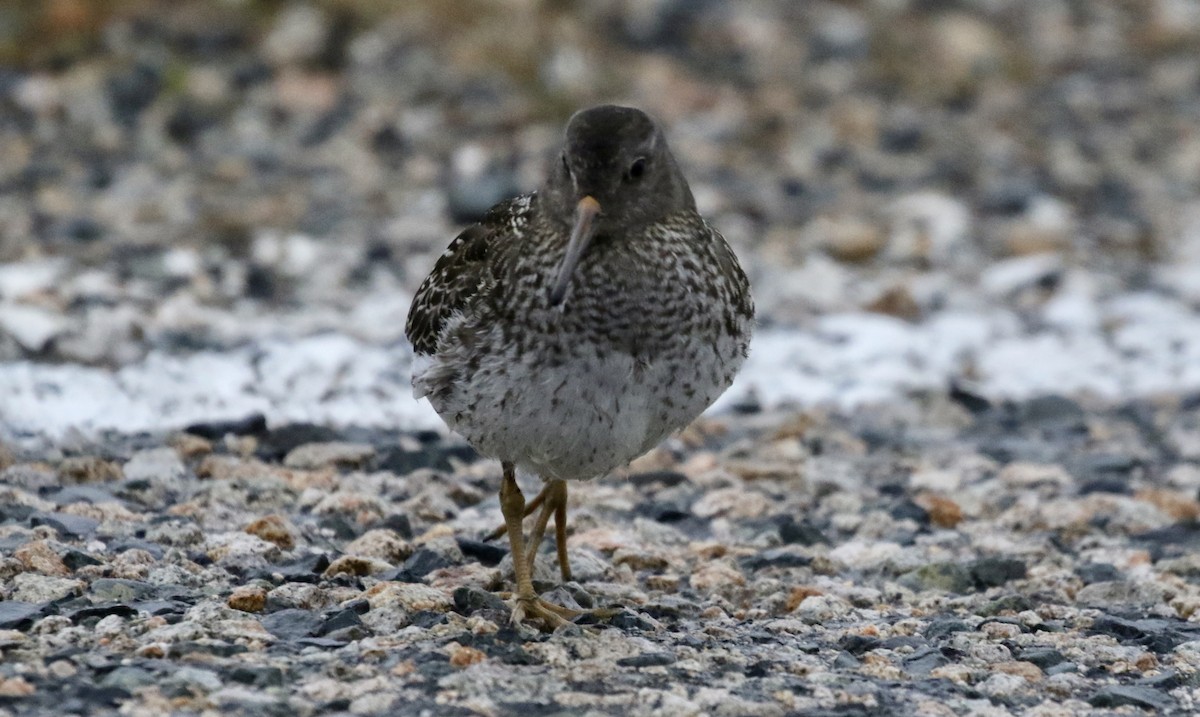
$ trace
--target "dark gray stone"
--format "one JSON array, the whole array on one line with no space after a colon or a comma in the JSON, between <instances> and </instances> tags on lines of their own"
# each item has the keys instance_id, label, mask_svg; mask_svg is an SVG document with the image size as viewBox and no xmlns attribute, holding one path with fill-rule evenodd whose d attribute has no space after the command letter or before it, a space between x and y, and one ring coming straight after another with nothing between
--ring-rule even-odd
<instances>
[{"instance_id":1,"label":"dark gray stone","mask_svg":"<svg viewBox=\"0 0 1200 717\"><path fill-rule=\"evenodd\" d=\"M785 516L779 527L779 536L784 543L808 546L819 544L824 544L829 542L819 528L806 519L797 522L792 516Z\"/></svg>"},{"instance_id":2,"label":"dark gray stone","mask_svg":"<svg viewBox=\"0 0 1200 717\"><path fill-rule=\"evenodd\" d=\"M401 513L393 513L385 517L379 527L390 529L395 531L402 537L406 539L411 539L414 534L409 517Z\"/></svg>"},{"instance_id":3,"label":"dark gray stone","mask_svg":"<svg viewBox=\"0 0 1200 717\"><path fill-rule=\"evenodd\" d=\"M696 616L701 610L700 606L695 602L676 595L664 595L641 605L641 610L652 617L659 620L668 619L675 619L686 616L691 617ZM577 602L583 603L577 597ZM588 608L593 605L584 605Z\"/></svg>"},{"instance_id":4,"label":"dark gray stone","mask_svg":"<svg viewBox=\"0 0 1200 717\"><path fill-rule=\"evenodd\" d=\"M904 574L899 579L900 583L911 589L920 591L929 590L935 590L958 594L964 594L974 591L974 581L969 571L961 565L950 563L939 563L921 567Z\"/></svg>"},{"instance_id":5,"label":"dark gray stone","mask_svg":"<svg viewBox=\"0 0 1200 717\"><path fill-rule=\"evenodd\" d=\"M838 647L853 655L858 656L882 646L882 640L873 637L855 634L851 634L845 636L838 641Z\"/></svg>"},{"instance_id":6,"label":"dark gray stone","mask_svg":"<svg viewBox=\"0 0 1200 717\"><path fill-rule=\"evenodd\" d=\"M10 554L19 548L32 540L33 533L23 531L0 537L0 554ZM26 516L21 518L22 523L28 516Z\"/></svg>"},{"instance_id":7,"label":"dark gray stone","mask_svg":"<svg viewBox=\"0 0 1200 717\"><path fill-rule=\"evenodd\" d=\"M348 608L336 611L329 615L321 625L317 631L317 636L327 636L335 632L349 628L357 627L361 628L363 624L358 611Z\"/></svg>"},{"instance_id":8,"label":"dark gray stone","mask_svg":"<svg viewBox=\"0 0 1200 717\"><path fill-rule=\"evenodd\" d=\"M30 517L31 526L46 525L54 529L64 538L83 538L92 535L101 523L97 520L92 518L59 512L51 512L49 513L37 513Z\"/></svg>"},{"instance_id":9,"label":"dark gray stone","mask_svg":"<svg viewBox=\"0 0 1200 717\"><path fill-rule=\"evenodd\" d=\"M904 670L913 676L926 676L935 668L952 663L951 661L942 651L935 648L927 648L913 653L902 660Z\"/></svg>"},{"instance_id":10,"label":"dark gray stone","mask_svg":"<svg viewBox=\"0 0 1200 717\"><path fill-rule=\"evenodd\" d=\"M15 503L0 504L0 522L24 523L29 520L35 515L36 511L34 507L28 505Z\"/></svg>"},{"instance_id":11,"label":"dark gray stone","mask_svg":"<svg viewBox=\"0 0 1200 717\"><path fill-rule=\"evenodd\" d=\"M924 124L918 117L906 114L890 118L880 130L879 135L879 148L885 152L894 153L910 153L915 152L921 148L925 140Z\"/></svg>"},{"instance_id":12,"label":"dark gray stone","mask_svg":"<svg viewBox=\"0 0 1200 717\"><path fill-rule=\"evenodd\" d=\"M1122 495L1132 494L1132 488L1128 478L1117 475L1101 475L1080 482L1078 489L1079 495L1087 495L1099 493Z\"/></svg>"},{"instance_id":13,"label":"dark gray stone","mask_svg":"<svg viewBox=\"0 0 1200 717\"><path fill-rule=\"evenodd\" d=\"M341 434L335 430L326 426L302 423L284 425L270 430L259 441L256 453L262 459L276 462L280 461L296 447L309 443L320 443L341 440Z\"/></svg>"},{"instance_id":14,"label":"dark gray stone","mask_svg":"<svg viewBox=\"0 0 1200 717\"><path fill-rule=\"evenodd\" d=\"M138 63L129 68L109 77L107 83L109 102L114 119L128 127L132 127L137 121L142 111L151 105L162 87L162 73L158 68L148 63Z\"/></svg>"},{"instance_id":15,"label":"dark gray stone","mask_svg":"<svg viewBox=\"0 0 1200 717\"><path fill-rule=\"evenodd\" d=\"M619 665L626 667L643 667L664 666L672 664L676 661L676 657L673 653L667 652L647 652L635 656L620 658L615 662Z\"/></svg>"},{"instance_id":16,"label":"dark gray stone","mask_svg":"<svg viewBox=\"0 0 1200 717\"><path fill-rule=\"evenodd\" d=\"M1073 467L1075 472L1082 478L1117 477L1128 479L1131 474L1142 465L1142 461L1135 457L1127 454L1113 453L1100 453L1082 456L1074 462Z\"/></svg>"},{"instance_id":17,"label":"dark gray stone","mask_svg":"<svg viewBox=\"0 0 1200 717\"><path fill-rule=\"evenodd\" d=\"M125 618L136 617L138 612L135 608L123 603L110 603L106 604L87 606L65 611L62 613L75 624L80 624L110 616L115 615Z\"/></svg>"},{"instance_id":18,"label":"dark gray stone","mask_svg":"<svg viewBox=\"0 0 1200 717\"><path fill-rule=\"evenodd\" d=\"M780 667L780 663L769 660L759 660L747 666L744 672L745 676L749 678L760 678L765 677L773 673Z\"/></svg>"},{"instance_id":19,"label":"dark gray stone","mask_svg":"<svg viewBox=\"0 0 1200 717\"><path fill-rule=\"evenodd\" d=\"M0 629L25 629L31 626L36 619L43 614L43 606L37 604L20 601L0 601Z\"/></svg>"},{"instance_id":20,"label":"dark gray stone","mask_svg":"<svg viewBox=\"0 0 1200 717\"><path fill-rule=\"evenodd\" d=\"M1168 670L1160 674L1138 680L1136 684L1157 690L1168 691L1187 686L1193 686L1200 680L1200 676L1194 673L1182 674L1173 670Z\"/></svg>"},{"instance_id":21,"label":"dark gray stone","mask_svg":"<svg viewBox=\"0 0 1200 717\"><path fill-rule=\"evenodd\" d=\"M1062 396L1051 395L1034 398L1024 403L1019 407L1018 418L1024 424L1031 427L1058 432L1079 432L1086 430L1085 413L1077 402Z\"/></svg>"},{"instance_id":22,"label":"dark gray stone","mask_svg":"<svg viewBox=\"0 0 1200 717\"><path fill-rule=\"evenodd\" d=\"M992 403L968 383L960 380L952 380L949 391L950 398L973 414L980 414L992 409Z\"/></svg>"},{"instance_id":23,"label":"dark gray stone","mask_svg":"<svg viewBox=\"0 0 1200 717\"><path fill-rule=\"evenodd\" d=\"M359 526L352 522L347 516L335 513L323 515L318 522L319 527L325 530L332 532L335 537L340 540L351 540L358 537L360 530Z\"/></svg>"},{"instance_id":24,"label":"dark gray stone","mask_svg":"<svg viewBox=\"0 0 1200 717\"><path fill-rule=\"evenodd\" d=\"M271 665L249 665L237 665L228 670L224 675L228 680L234 682L260 688L281 687L285 684L285 672L279 667Z\"/></svg>"},{"instance_id":25,"label":"dark gray stone","mask_svg":"<svg viewBox=\"0 0 1200 717\"><path fill-rule=\"evenodd\" d=\"M79 684L72 688L66 702L57 706L76 705L84 707L83 713L90 714L98 707L116 707L131 698L131 692L122 688L114 686L101 686L89 684ZM77 713L81 710L65 708L62 713Z\"/></svg>"},{"instance_id":26,"label":"dark gray stone","mask_svg":"<svg viewBox=\"0 0 1200 717\"><path fill-rule=\"evenodd\" d=\"M305 647L316 647L322 649L337 649L346 645L348 640L337 639L330 637L303 637L294 640L296 646Z\"/></svg>"},{"instance_id":27,"label":"dark gray stone","mask_svg":"<svg viewBox=\"0 0 1200 717\"><path fill-rule=\"evenodd\" d=\"M665 487L672 487L687 482L687 477L683 474L677 471L663 470L656 470L631 474L627 481L640 488L658 485Z\"/></svg>"},{"instance_id":28,"label":"dark gray stone","mask_svg":"<svg viewBox=\"0 0 1200 717\"><path fill-rule=\"evenodd\" d=\"M393 580L403 582L419 582L432 571L452 566L454 562L441 552L426 548L421 548L411 555L402 566L384 572L376 576L381 580Z\"/></svg>"},{"instance_id":29,"label":"dark gray stone","mask_svg":"<svg viewBox=\"0 0 1200 717\"><path fill-rule=\"evenodd\" d=\"M107 552L111 554L118 554L127 550L136 549L144 550L149 553L156 559L161 559L165 552L163 546L140 538L124 538L109 544Z\"/></svg>"},{"instance_id":30,"label":"dark gray stone","mask_svg":"<svg viewBox=\"0 0 1200 717\"><path fill-rule=\"evenodd\" d=\"M137 665L122 665L111 671L98 681L101 687L111 687L120 689L130 692L157 683L162 677L156 672Z\"/></svg>"},{"instance_id":31,"label":"dark gray stone","mask_svg":"<svg viewBox=\"0 0 1200 717\"><path fill-rule=\"evenodd\" d=\"M150 600L148 601L135 601L131 606L140 612L146 613L150 615L158 615L162 616L175 615L183 615L190 607L189 603L178 600Z\"/></svg>"},{"instance_id":32,"label":"dark gray stone","mask_svg":"<svg viewBox=\"0 0 1200 717\"><path fill-rule=\"evenodd\" d=\"M1102 582L1111 582L1125 579L1123 573L1114 566L1107 563L1087 563L1077 567L1075 571L1076 575L1086 584Z\"/></svg>"},{"instance_id":33,"label":"dark gray stone","mask_svg":"<svg viewBox=\"0 0 1200 717\"><path fill-rule=\"evenodd\" d=\"M448 621L446 614L438 611L422 610L413 614L411 620L413 625L419 628L428 630L438 625L446 624Z\"/></svg>"},{"instance_id":34,"label":"dark gray stone","mask_svg":"<svg viewBox=\"0 0 1200 717\"><path fill-rule=\"evenodd\" d=\"M227 435L243 436L248 435L260 435L266 432L267 426L265 415L256 413L244 418L227 421L216 421L195 423L185 427L184 432L210 440L218 440Z\"/></svg>"},{"instance_id":35,"label":"dark gray stone","mask_svg":"<svg viewBox=\"0 0 1200 717\"><path fill-rule=\"evenodd\" d=\"M167 656L174 661L190 655L201 655L226 658L245 653L249 650L246 646L238 644L226 642L222 640L206 640L202 642L196 641L188 641L173 643L169 646Z\"/></svg>"},{"instance_id":36,"label":"dark gray stone","mask_svg":"<svg viewBox=\"0 0 1200 717\"><path fill-rule=\"evenodd\" d=\"M330 565L329 557L324 554L319 553L299 556L294 560L272 567L271 572L281 575L284 582L300 582L315 583L319 581L321 575Z\"/></svg>"},{"instance_id":37,"label":"dark gray stone","mask_svg":"<svg viewBox=\"0 0 1200 717\"><path fill-rule=\"evenodd\" d=\"M691 507L693 501L689 498L680 497L667 500L648 500L640 502L636 507L636 512L657 522L666 523L676 523L692 518Z\"/></svg>"},{"instance_id":38,"label":"dark gray stone","mask_svg":"<svg viewBox=\"0 0 1200 717\"><path fill-rule=\"evenodd\" d=\"M630 609L625 608L603 621L612 626L625 630L634 630L645 631L655 629L655 625ZM579 624L590 624L596 622L595 616L591 613L586 613L575 621Z\"/></svg>"},{"instance_id":39,"label":"dark gray stone","mask_svg":"<svg viewBox=\"0 0 1200 717\"><path fill-rule=\"evenodd\" d=\"M80 502L93 504L109 502L116 502L124 506L125 502L101 486L84 484L65 486L44 497L59 506Z\"/></svg>"},{"instance_id":40,"label":"dark gray stone","mask_svg":"<svg viewBox=\"0 0 1200 717\"><path fill-rule=\"evenodd\" d=\"M896 650L905 649L914 652L930 647L928 640L920 636L912 635L898 635L885 639L881 644L882 647L889 650Z\"/></svg>"},{"instance_id":41,"label":"dark gray stone","mask_svg":"<svg viewBox=\"0 0 1200 717\"><path fill-rule=\"evenodd\" d=\"M571 581L557 586L557 589L565 592L576 604L585 609L590 609L596 607L595 598L577 582Z\"/></svg>"},{"instance_id":42,"label":"dark gray stone","mask_svg":"<svg viewBox=\"0 0 1200 717\"><path fill-rule=\"evenodd\" d=\"M84 566L103 564L101 560L87 553L77 549L72 548L64 552L61 557L65 565L73 572Z\"/></svg>"},{"instance_id":43,"label":"dark gray stone","mask_svg":"<svg viewBox=\"0 0 1200 717\"><path fill-rule=\"evenodd\" d=\"M523 648L526 642L519 631L508 624L504 624L499 631L490 635L477 635L466 632L455 639L460 644L478 649L487 654L489 658L506 664L521 665L534 665L541 664L541 660Z\"/></svg>"},{"instance_id":44,"label":"dark gray stone","mask_svg":"<svg viewBox=\"0 0 1200 717\"><path fill-rule=\"evenodd\" d=\"M808 566L813 561L810 556L802 555L785 548L772 548L741 560L743 567L750 570L757 570L765 568L787 568Z\"/></svg>"},{"instance_id":45,"label":"dark gray stone","mask_svg":"<svg viewBox=\"0 0 1200 717\"><path fill-rule=\"evenodd\" d=\"M978 588L983 589L1000 586L1010 581L1024 578L1027 573L1027 567L1025 561L1015 558L996 556L982 558L971 563L970 572Z\"/></svg>"},{"instance_id":46,"label":"dark gray stone","mask_svg":"<svg viewBox=\"0 0 1200 717\"><path fill-rule=\"evenodd\" d=\"M1150 552L1153 560L1157 561L1165 557L1172 557L1200 550L1200 521L1190 520L1133 535L1134 543L1145 546Z\"/></svg>"},{"instance_id":47,"label":"dark gray stone","mask_svg":"<svg viewBox=\"0 0 1200 717\"><path fill-rule=\"evenodd\" d=\"M144 600L155 596L157 590L155 586L145 582L135 580L112 578L98 578L92 582L89 588L89 592L96 601L126 603L138 600Z\"/></svg>"},{"instance_id":48,"label":"dark gray stone","mask_svg":"<svg viewBox=\"0 0 1200 717\"><path fill-rule=\"evenodd\" d=\"M1062 653L1055 649L1051 648L1031 648L1018 652L1018 659L1024 661L1029 662L1044 670L1066 661L1066 657Z\"/></svg>"},{"instance_id":49,"label":"dark gray stone","mask_svg":"<svg viewBox=\"0 0 1200 717\"><path fill-rule=\"evenodd\" d=\"M458 546L466 556L476 559L482 564L489 567L494 567L499 564L509 550L499 544L457 537L456 541Z\"/></svg>"},{"instance_id":50,"label":"dark gray stone","mask_svg":"<svg viewBox=\"0 0 1200 717\"><path fill-rule=\"evenodd\" d=\"M456 611L464 615L469 615L482 609L487 609L503 611L509 611L506 603L495 594L475 587L460 587L454 590L453 597Z\"/></svg>"},{"instance_id":51,"label":"dark gray stone","mask_svg":"<svg viewBox=\"0 0 1200 717\"><path fill-rule=\"evenodd\" d=\"M976 614L982 617L989 617L1009 612L1016 613L1033 609L1033 602L1025 595L1014 594L1003 596L981 606L976 610Z\"/></svg>"},{"instance_id":52,"label":"dark gray stone","mask_svg":"<svg viewBox=\"0 0 1200 717\"><path fill-rule=\"evenodd\" d=\"M1176 704L1175 700L1169 695L1150 687L1129 685L1116 685L1103 688L1090 698L1089 702L1093 707L1110 708L1125 706L1132 706L1141 709L1163 712L1172 709Z\"/></svg>"},{"instance_id":53,"label":"dark gray stone","mask_svg":"<svg viewBox=\"0 0 1200 717\"><path fill-rule=\"evenodd\" d=\"M1034 196L1039 190L1036 183L1028 178L1018 177L1013 177L1005 180L991 183L981 193L978 199L978 207L988 213L1010 216L1018 215L1024 212Z\"/></svg>"},{"instance_id":54,"label":"dark gray stone","mask_svg":"<svg viewBox=\"0 0 1200 717\"><path fill-rule=\"evenodd\" d=\"M300 639L317 635L325 621L320 615L312 611L300 609L285 609L263 617L261 621L263 628L281 640L296 641Z\"/></svg>"},{"instance_id":55,"label":"dark gray stone","mask_svg":"<svg viewBox=\"0 0 1200 717\"><path fill-rule=\"evenodd\" d=\"M1016 461L1026 461L1040 463L1057 463L1058 450L1052 445L1044 440L1019 436L1007 436L985 435L978 440L978 448L981 453L1003 464Z\"/></svg>"},{"instance_id":56,"label":"dark gray stone","mask_svg":"<svg viewBox=\"0 0 1200 717\"><path fill-rule=\"evenodd\" d=\"M448 471L452 469L454 461L472 463L480 459L478 453L468 445L460 444L434 444L411 450L399 447L384 449L378 453L373 465L375 470L387 471L400 475L406 475L420 468L428 468L439 471Z\"/></svg>"},{"instance_id":57,"label":"dark gray stone","mask_svg":"<svg viewBox=\"0 0 1200 717\"><path fill-rule=\"evenodd\" d=\"M928 511L911 500L906 499L894 505L889 511L890 516L897 520L911 520L920 525L928 525L930 522L930 516Z\"/></svg>"},{"instance_id":58,"label":"dark gray stone","mask_svg":"<svg viewBox=\"0 0 1200 717\"><path fill-rule=\"evenodd\" d=\"M1200 638L1200 627L1184 621L1148 618L1149 619L1127 619L1111 615L1101 615L1095 619L1090 630L1091 634L1103 634L1112 636L1124 641L1134 641L1159 654L1168 653L1180 644Z\"/></svg>"},{"instance_id":59,"label":"dark gray stone","mask_svg":"<svg viewBox=\"0 0 1200 717\"><path fill-rule=\"evenodd\" d=\"M64 220L56 225L57 233L65 239L82 243L92 242L105 236L105 227L93 218L88 216L76 216Z\"/></svg>"},{"instance_id":60,"label":"dark gray stone","mask_svg":"<svg viewBox=\"0 0 1200 717\"><path fill-rule=\"evenodd\" d=\"M953 633L960 632L970 632L972 629L969 624L962 620L951 618L939 618L931 621L925 629L923 633L924 637L929 640L945 637Z\"/></svg>"},{"instance_id":61,"label":"dark gray stone","mask_svg":"<svg viewBox=\"0 0 1200 717\"><path fill-rule=\"evenodd\" d=\"M1145 627L1141 623L1150 621L1130 620L1110 615L1101 615L1094 620L1090 632L1094 634L1106 634L1123 640L1138 639L1146 635Z\"/></svg>"}]
</instances>

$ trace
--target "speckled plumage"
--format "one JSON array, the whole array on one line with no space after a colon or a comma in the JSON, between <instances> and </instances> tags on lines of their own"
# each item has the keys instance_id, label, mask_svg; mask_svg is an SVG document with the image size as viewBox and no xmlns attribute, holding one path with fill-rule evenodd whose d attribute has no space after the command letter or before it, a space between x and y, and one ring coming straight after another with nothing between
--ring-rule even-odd
<instances>
[{"instance_id":1,"label":"speckled plumage","mask_svg":"<svg viewBox=\"0 0 1200 717\"><path fill-rule=\"evenodd\" d=\"M568 127L567 150L543 190L497 204L481 222L463 231L443 254L416 294L405 330L417 353L414 393L427 398L443 419L481 452L549 479L589 479L606 473L645 452L695 418L728 387L746 355L754 312L747 280L726 241L696 213L691 195L656 127L627 127L646 118L639 112L634 116L589 118L581 112ZM549 294L571 233L571 205L584 192L596 196L604 209L594 236L574 271L562 303L555 305ZM608 187L603 177L619 171L628 151L644 153L653 164L644 173L654 179L643 192L628 172ZM628 205L635 220L621 216Z\"/></svg>"}]
</instances>

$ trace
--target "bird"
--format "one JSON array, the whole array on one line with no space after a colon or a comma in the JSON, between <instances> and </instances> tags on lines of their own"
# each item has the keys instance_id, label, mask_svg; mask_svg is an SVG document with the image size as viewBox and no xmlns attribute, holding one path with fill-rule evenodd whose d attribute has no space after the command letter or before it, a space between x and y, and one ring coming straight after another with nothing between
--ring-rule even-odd
<instances>
[{"instance_id":1,"label":"bird","mask_svg":"<svg viewBox=\"0 0 1200 717\"><path fill-rule=\"evenodd\" d=\"M532 586L533 565L551 516L554 520L558 563L564 583L572 579L566 541L568 482L601 477L639 457L694 420L728 388L746 358L754 324L754 306L747 277L726 239L702 216L659 123L638 108L604 104L576 112L567 123L561 150L551 161L545 180L537 190L500 202L450 243L415 293L404 329L413 349L413 396L427 399L445 423L483 455L500 461L502 472L499 496L504 523L492 536L508 535L516 582L511 622L540 621L543 629L556 629L583 613L542 599ZM542 479L542 491L527 504L516 479L518 470ZM540 508L527 540L523 520Z\"/></svg>"}]
</instances>

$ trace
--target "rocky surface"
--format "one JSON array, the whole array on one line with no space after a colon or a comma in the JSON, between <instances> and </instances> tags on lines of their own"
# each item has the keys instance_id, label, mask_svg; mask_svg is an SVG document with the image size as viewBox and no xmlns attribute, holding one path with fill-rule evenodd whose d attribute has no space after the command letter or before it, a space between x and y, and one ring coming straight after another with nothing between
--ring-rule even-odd
<instances>
[{"instance_id":1,"label":"rocky surface","mask_svg":"<svg viewBox=\"0 0 1200 717\"><path fill-rule=\"evenodd\" d=\"M36 460L15 455L1 473L0 714L486 714L1046 714L1194 713L1200 706L1200 564L1195 560L1200 539L1200 401L1193 399L1096 408L1058 397L998 405L961 393L928 395L902 406L859 412L774 412L705 419L618 475L572 486L570 552L577 581L559 586L550 539L542 548L538 585L551 600L605 611L551 634L510 623L510 606L495 594L512 580L506 545L479 540L499 522L498 466L437 435L345 436L300 425L211 438L220 427L198 426L158 447L113 442L110 454Z\"/></svg>"},{"instance_id":2,"label":"rocky surface","mask_svg":"<svg viewBox=\"0 0 1200 717\"><path fill-rule=\"evenodd\" d=\"M1020 715L1195 714L1200 704L1200 132L1200 10L1193 1L710 2L468 3L334 1L250 3L55 0L0 9L0 715L738 715ZM498 468L446 433L428 407L411 399L403 324L412 292L457 229L499 198L535 187L571 110L615 99L661 117L705 215L730 239L751 274L762 323L744 374L711 415L622 473L572 487L570 551L578 582L559 586L547 539L537 586L556 602L607 609L553 635L509 624L507 548L480 538L499 523Z\"/></svg>"}]
</instances>

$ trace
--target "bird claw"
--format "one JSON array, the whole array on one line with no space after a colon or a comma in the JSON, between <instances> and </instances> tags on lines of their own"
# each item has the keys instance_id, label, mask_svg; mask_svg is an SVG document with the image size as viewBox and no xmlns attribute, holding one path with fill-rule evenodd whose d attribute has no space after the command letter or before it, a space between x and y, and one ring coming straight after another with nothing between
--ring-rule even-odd
<instances>
[{"instance_id":1,"label":"bird claw","mask_svg":"<svg viewBox=\"0 0 1200 717\"><path fill-rule=\"evenodd\" d=\"M517 596L515 598L511 618L512 624L516 625L523 624L527 618L540 620L542 624L549 632L569 624L583 612L560 606L542 599L536 596Z\"/></svg>"}]
</instances>

